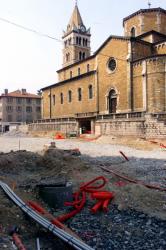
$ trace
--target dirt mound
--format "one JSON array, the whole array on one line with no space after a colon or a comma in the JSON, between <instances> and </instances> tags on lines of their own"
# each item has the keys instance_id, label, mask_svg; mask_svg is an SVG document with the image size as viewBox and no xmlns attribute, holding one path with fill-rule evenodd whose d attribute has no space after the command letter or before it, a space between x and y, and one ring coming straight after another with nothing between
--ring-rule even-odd
<instances>
[{"instance_id":1,"label":"dirt mound","mask_svg":"<svg viewBox=\"0 0 166 250\"><path fill-rule=\"evenodd\" d=\"M79 171L83 172L87 170L88 166L76 156L71 155L71 152L57 149L53 149L45 151L41 154L25 151L19 151L7 153L0 153L0 176L4 178L6 182L15 181L19 184L28 184L32 183L35 184L39 182L44 179L51 178L57 178L64 177L69 179L75 176L75 172Z\"/></svg>"}]
</instances>

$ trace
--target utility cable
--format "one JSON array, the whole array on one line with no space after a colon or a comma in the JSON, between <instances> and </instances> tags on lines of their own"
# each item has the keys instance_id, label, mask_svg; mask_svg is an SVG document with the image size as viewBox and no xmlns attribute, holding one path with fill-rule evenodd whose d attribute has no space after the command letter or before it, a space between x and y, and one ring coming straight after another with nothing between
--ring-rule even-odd
<instances>
[{"instance_id":1,"label":"utility cable","mask_svg":"<svg viewBox=\"0 0 166 250\"><path fill-rule=\"evenodd\" d=\"M24 26L8 20L0 17L0 21L2 21L15 26L19 28L23 29L27 31L35 33L37 35L49 38L50 39L54 40L58 42L62 43L62 40L58 39L59 38L53 37L51 36L38 31Z\"/></svg>"},{"instance_id":2,"label":"utility cable","mask_svg":"<svg viewBox=\"0 0 166 250\"><path fill-rule=\"evenodd\" d=\"M63 42L62 40L57 38L44 33L38 31L24 26L11 21L0 17L0 21L2 21L15 26L19 28L23 29L27 31L32 32L37 35L45 37L56 41L60 43L64 43ZM110 55L104 54L99 52L98 54L99 54L106 57L110 58ZM126 59L119 58L113 57L117 60L122 61L126 61ZM94 54L97 52L91 51L92 54Z\"/></svg>"}]
</instances>

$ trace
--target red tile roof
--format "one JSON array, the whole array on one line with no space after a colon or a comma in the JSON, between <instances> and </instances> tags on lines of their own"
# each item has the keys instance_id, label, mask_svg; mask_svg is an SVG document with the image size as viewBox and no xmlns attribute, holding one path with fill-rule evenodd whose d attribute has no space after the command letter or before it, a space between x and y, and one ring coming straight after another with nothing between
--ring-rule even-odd
<instances>
[{"instance_id":1,"label":"red tile roof","mask_svg":"<svg viewBox=\"0 0 166 250\"><path fill-rule=\"evenodd\" d=\"M3 93L0 97L13 97L28 98L39 98L40 100L41 96L38 95L25 92L23 92L20 90L15 90L17 91L10 92L6 94L7 93Z\"/></svg>"}]
</instances>

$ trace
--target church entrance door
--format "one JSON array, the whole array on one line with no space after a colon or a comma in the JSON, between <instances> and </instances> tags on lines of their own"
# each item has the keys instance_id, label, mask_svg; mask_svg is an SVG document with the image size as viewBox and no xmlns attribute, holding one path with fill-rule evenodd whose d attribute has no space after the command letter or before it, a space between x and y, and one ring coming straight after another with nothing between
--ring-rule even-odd
<instances>
[{"instance_id":1,"label":"church entrance door","mask_svg":"<svg viewBox=\"0 0 166 250\"><path fill-rule=\"evenodd\" d=\"M117 103L117 96L115 90L111 90L108 97L108 104L109 108L108 106L109 110L109 113L116 113Z\"/></svg>"}]
</instances>

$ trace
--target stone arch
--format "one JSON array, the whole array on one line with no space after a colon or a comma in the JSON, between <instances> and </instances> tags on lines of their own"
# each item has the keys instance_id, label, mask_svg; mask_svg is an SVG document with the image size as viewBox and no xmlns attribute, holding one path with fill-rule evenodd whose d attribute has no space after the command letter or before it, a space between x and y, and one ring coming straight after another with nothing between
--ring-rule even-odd
<instances>
[{"instance_id":1,"label":"stone arch","mask_svg":"<svg viewBox=\"0 0 166 250\"><path fill-rule=\"evenodd\" d=\"M135 37L136 35L136 27L133 26L131 29L130 33L131 35L131 37Z\"/></svg>"},{"instance_id":2,"label":"stone arch","mask_svg":"<svg viewBox=\"0 0 166 250\"><path fill-rule=\"evenodd\" d=\"M117 109L117 91L113 88L111 88L107 96L108 109L109 113L116 113Z\"/></svg>"}]
</instances>

